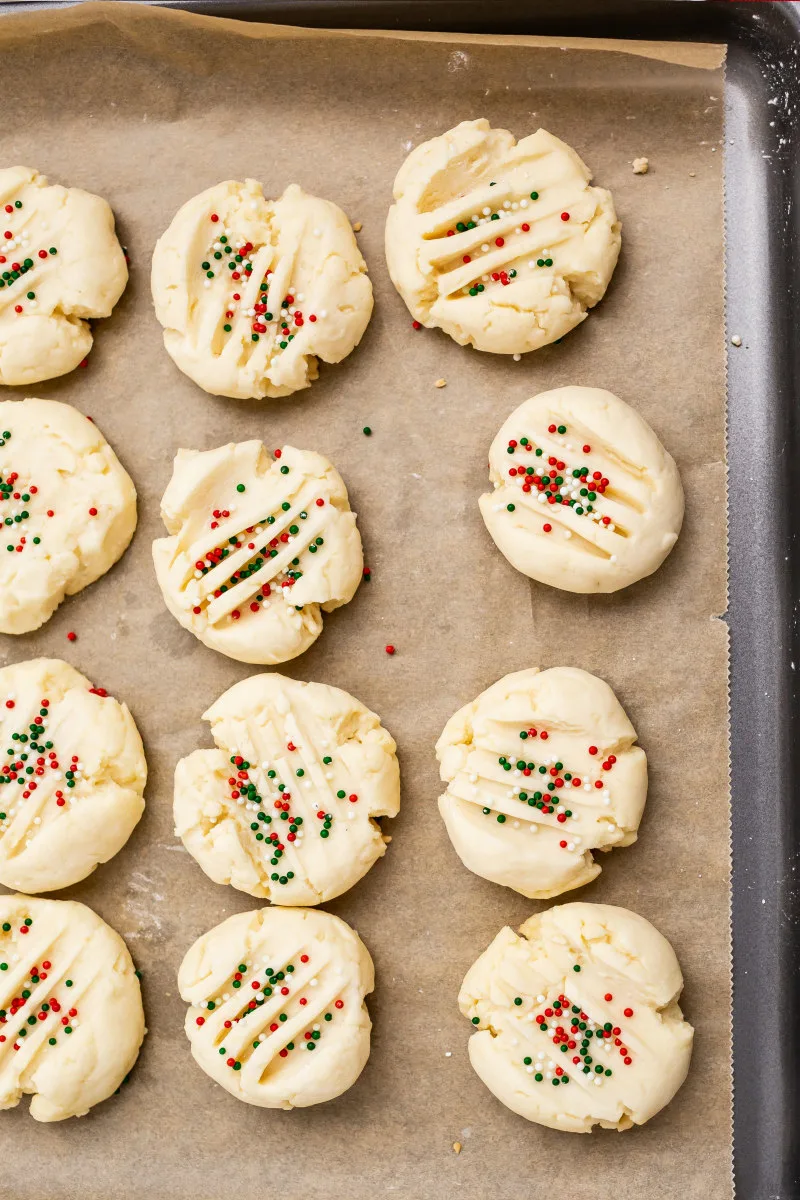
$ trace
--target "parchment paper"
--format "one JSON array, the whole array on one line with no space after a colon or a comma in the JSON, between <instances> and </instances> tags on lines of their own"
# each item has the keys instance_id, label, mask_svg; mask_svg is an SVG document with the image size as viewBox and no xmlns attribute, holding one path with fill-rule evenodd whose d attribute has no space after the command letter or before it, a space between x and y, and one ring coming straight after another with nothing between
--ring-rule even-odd
<instances>
[{"instance_id":1,"label":"parchment paper","mask_svg":"<svg viewBox=\"0 0 800 1200\"><path fill-rule=\"evenodd\" d=\"M142 971L149 1035L128 1086L85 1119L41 1127L21 1107L0 1117L0 1195L5 1200L85 1200L275 1196L285 1200L360 1200L365 1197L610 1200L726 1200L731 1194L729 864L726 601L721 48L542 42L535 40L325 34L247 25L113 4L5 18L0 24L4 106L2 156L109 198L132 260L131 282L113 317L100 326L88 367L32 391L70 402L94 417L130 471L138 489L141 522L133 545L111 574L69 602L34 636L1 639L2 663L43 654L63 657L129 704L145 739L150 769L146 815L125 850L67 895L87 902L125 936ZM288 1114L238 1103L208 1079L191 1060L174 976L184 951L203 930L256 901L209 881L172 835L171 782L176 759L210 740L199 715L224 689L251 671L203 647L166 612L153 577L149 543L163 532L157 510L178 446L203 448L255 436L319 450L336 462L350 488L373 577L287 674L344 686L377 711L400 744L404 803L386 858L350 893L328 907L356 926L376 958L373 1054L359 1083L334 1103ZM504 923L519 924L537 905L469 874L456 859L438 815L434 742L450 713L509 670L535 665L579 665L609 680L632 718L649 757L652 785L639 843L603 858L603 875L576 897L628 906L654 922L676 947L686 978L684 1009L697 1030L693 1070L673 1104L641 1130L578 1137L531 1126L498 1104L468 1067L468 1028L455 1003L463 973ZM574 145L613 194L624 226L622 258L606 298L577 332L518 363L462 349L438 332L416 332L386 273L381 242L393 177L411 146L465 119L480 116L523 135L542 125ZM339 203L355 222L376 290L376 313L359 350L295 399L252 405L208 397L177 371L164 350L148 296L151 247L182 202L218 180L248 175L276 195L292 180ZM527 395L568 382L608 387L640 410L678 461L687 494L687 519L677 548L656 576L615 596L583 598L532 585L505 562L484 530L475 501L487 484L486 451L500 423ZM651 174L634 176L630 160L645 154Z\"/></svg>"}]
</instances>

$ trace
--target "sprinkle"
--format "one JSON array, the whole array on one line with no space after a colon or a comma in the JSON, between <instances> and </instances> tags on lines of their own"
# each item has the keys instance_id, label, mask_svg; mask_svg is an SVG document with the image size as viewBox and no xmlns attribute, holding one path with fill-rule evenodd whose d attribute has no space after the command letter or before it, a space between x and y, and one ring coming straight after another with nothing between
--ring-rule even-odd
<instances>
[{"instance_id":1,"label":"sprinkle","mask_svg":"<svg viewBox=\"0 0 800 1200\"><path fill-rule=\"evenodd\" d=\"M74 643L77 639L77 634L73 631L67 632L67 640Z\"/></svg>"},{"instance_id":2,"label":"sprinkle","mask_svg":"<svg viewBox=\"0 0 800 1200\"><path fill-rule=\"evenodd\" d=\"M364 426L362 429L362 433L366 436L371 436L373 430L368 426Z\"/></svg>"},{"instance_id":3,"label":"sprinkle","mask_svg":"<svg viewBox=\"0 0 800 1200\"><path fill-rule=\"evenodd\" d=\"M385 647L385 651L387 655L392 656L396 653L396 647L392 644L387 644Z\"/></svg>"},{"instance_id":4,"label":"sprinkle","mask_svg":"<svg viewBox=\"0 0 800 1200\"><path fill-rule=\"evenodd\" d=\"M742 344L742 339L740 335L734 334L731 338L731 344L736 347L740 347Z\"/></svg>"}]
</instances>

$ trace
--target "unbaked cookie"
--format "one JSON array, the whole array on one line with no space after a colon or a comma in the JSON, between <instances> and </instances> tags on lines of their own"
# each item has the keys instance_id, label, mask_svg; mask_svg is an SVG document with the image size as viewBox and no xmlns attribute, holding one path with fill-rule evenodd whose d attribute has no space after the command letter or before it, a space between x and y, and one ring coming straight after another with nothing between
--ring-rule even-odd
<instances>
[{"instance_id":1,"label":"unbaked cookie","mask_svg":"<svg viewBox=\"0 0 800 1200\"><path fill-rule=\"evenodd\" d=\"M179 970L178 985L182 998L191 1005L184 1025L196 1061L209 1076L240 1100L263 1107L288 1109L308 1106L336 1098L356 1081L369 1058L371 1021L363 998L374 988L374 967L369 953L356 932L338 917L313 909L270 907L234 915L198 939L187 953Z\"/></svg>"},{"instance_id":2,"label":"unbaked cookie","mask_svg":"<svg viewBox=\"0 0 800 1200\"><path fill-rule=\"evenodd\" d=\"M359 344L373 310L372 288L348 218L335 204L306 193L297 185L288 186L279 200L265 200L260 183L249 179L244 182L230 180L214 186L183 205L156 246L152 268L152 293L157 317L164 328L164 345L178 367L206 392L236 398L281 397L309 386L318 375L318 360L339 363Z\"/></svg>"},{"instance_id":3,"label":"unbaked cookie","mask_svg":"<svg viewBox=\"0 0 800 1200\"><path fill-rule=\"evenodd\" d=\"M669 1102L687 1077L694 1030L683 1018L678 1001L684 982L671 944L647 921L630 911L609 905L570 903L528 918L517 933L505 926L466 975L458 998L461 1011L477 1029L468 1043L472 1066L492 1093L511 1110L535 1123L570 1132L589 1133L594 1125L621 1130L645 1123Z\"/></svg>"},{"instance_id":4,"label":"unbaked cookie","mask_svg":"<svg viewBox=\"0 0 800 1200\"><path fill-rule=\"evenodd\" d=\"M519 354L540 348L562 337L582 321L604 295L620 253L620 226L609 191L589 185L591 174L574 149L542 129L516 143L508 130L490 128L486 120L464 121L455 128L414 148L398 173L386 228L386 255L390 276L414 318L423 326L440 328L460 344L498 354Z\"/></svg>"},{"instance_id":5,"label":"unbaked cookie","mask_svg":"<svg viewBox=\"0 0 800 1200\"><path fill-rule=\"evenodd\" d=\"M125 288L128 276L125 255L116 237L113 213L105 200L81 189L52 185L35 170L20 166L0 169L0 385L25 385L62 375L76 368L91 350L93 338L88 318L108 317Z\"/></svg>"},{"instance_id":6,"label":"unbaked cookie","mask_svg":"<svg viewBox=\"0 0 800 1200\"><path fill-rule=\"evenodd\" d=\"M50 400L33 399L0 401L0 633L19 634L35 630L50 618L65 596L75 594L104 574L122 556L132 537L137 523L136 491L130 478L96 425L69 405Z\"/></svg>"},{"instance_id":7,"label":"unbaked cookie","mask_svg":"<svg viewBox=\"0 0 800 1200\"><path fill-rule=\"evenodd\" d=\"M124 940L89 908L77 902L40 899L22 895L4 895L0 897L0 1110L15 1107L23 1095L31 1095L30 1115L39 1122L52 1122L86 1114L90 1108L111 1096L125 1080L135 1062L146 1030L139 981Z\"/></svg>"},{"instance_id":8,"label":"unbaked cookie","mask_svg":"<svg viewBox=\"0 0 800 1200\"><path fill-rule=\"evenodd\" d=\"M285 446L271 458L259 441L253 440L203 452L179 450L171 480L162 500L162 517L171 536L152 543L156 574L167 606L180 623L211 648L242 662L272 665L290 660L309 648L323 630L322 615L350 602L363 575L362 543L341 476L327 459L316 453Z\"/></svg>"},{"instance_id":9,"label":"unbaked cookie","mask_svg":"<svg viewBox=\"0 0 800 1200\"><path fill-rule=\"evenodd\" d=\"M42 658L0 668L0 884L29 892L53 891L79 882L122 848L142 815L147 768L141 739L129 710L62 660Z\"/></svg>"},{"instance_id":10,"label":"unbaked cookie","mask_svg":"<svg viewBox=\"0 0 800 1200\"><path fill-rule=\"evenodd\" d=\"M676 543L684 515L684 494L676 465L645 420L612 393L596 388L569 386L542 393L524 402L509 417L493 441L489 455L490 478L495 490L480 497L480 509L488 530L501 552L516 569L539 582L576 593L611 593L654 573Z\"/></svg>"},{"instance_id":11,"label":"unbaked cookie","mask_svg":"<svg viewBox=\"0 0 800 1200\"><path fill-rule=\"evenodd\" d=\"M479 876L512 888L531 899L547 899L588 883L602 871L591 852L634 843L648 792L646 754L635 743L637 734L608 684L583 670L571 668L530 669L507 675L457 712L448 722L436 745L441 777L448 787L438 802L451 841L464 865Z\"/></svg>"},{"instance_id":12,"label":"unbaked cookie","mask_svg":"<svg viewBox=\"0 0 800 1200\"><path fill-rule=\"evenodd\" d=\"M300 682L273 673L254 676L233 686L205 713L218 749L197 749L178 763L175 774L174 814L177 834L211 880L284 905L316 904L344 893L385 853L386 842L374 817L396 817L401 799L395 743L375 714L346 692L328 685Z\"/></svg>"}]
</instances>

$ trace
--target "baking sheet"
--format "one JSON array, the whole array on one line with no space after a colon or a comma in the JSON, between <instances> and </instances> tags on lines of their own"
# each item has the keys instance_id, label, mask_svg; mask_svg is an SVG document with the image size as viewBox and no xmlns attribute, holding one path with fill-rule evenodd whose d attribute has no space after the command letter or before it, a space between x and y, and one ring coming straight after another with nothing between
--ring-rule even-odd
<instances>
[{"instance_id":1,"label":"baking sheet","mask_svg":"<svg viewBox=\"0 0 800 1200\"><path fill-rule=\"evenodd\" d=\"M0 1117L0 1196L38 1199L231 1196L259 1187L292 1200L345 1200L374 1195L517 1198L560 1191L574 1198L731 1196L729 876L726 628L716 617L726 608L722 234L722 55L719 47L690 47L681 62L597 48L460 37L354 36L243 25L115 4L7 18L0 27L8 110L3 156L108 197L132 258L131 283L113 318L101 326L87 369L35 389L93 415L134 477L140 500L140 530L121 564L33 635L1 641L2 662L43 654L64 657L130 705L145 739L151 772L146 815L124 852L67 894L90 904L125 936L143 973L150 1036L124 1092L79 1122L37 1127L21 1108ZM372 1057L358 1085L333 1104L287 1114L250 1109L214 1086L190 1059L174 977L183 952L201 931L254 901L210 882L172 837L171 776L176 758L210 741L199 717L216 695L251 670L204 649L166 613L152 575L149 542L162 533L157 507L178 445L202 448L254 436L319 449L337 464L349 485L373 577L287 674L345 686L379 713L400 744L404 803L387 856L353 892L328 906L360 930L377 963ZM450 713L508 670L535 665L581 665L609 680L634 721L651 763L651 791L638 845L604 857L600 879L576 896L629 906L650 919L673 941L686 975L685 1012L697 1029L694 1068L674 1104L642 1130L577 1139L528 1125L495 1102L468 1066L468 1026L455 1007L462 974L503 923L517 924L538 906L467 873L452 851L435 807L439 786L433 744ZM467 117L483 116L521 136L541 124L575 146L614 195L623 224L623 254L606 300L565 342L514 364L463 350L435 331L416 333L384 270L381 236L394 173L411 146ZM181 202L220 179L251 174L275 195L291 180L338 202L355 222L376 290L376 312L360 349L297 398L263 405L208 398L172 367L150 308L148 282L151 247ZM687 519L678 547L655 577L613 597L574 597L529 584L495 551L477 511L489 441L507 415L525 396L569 381L611 388L642 411L679 463L687 495ZM631 159L650 157L651 174L633 176Z\"/></svg>"}]
</instances>

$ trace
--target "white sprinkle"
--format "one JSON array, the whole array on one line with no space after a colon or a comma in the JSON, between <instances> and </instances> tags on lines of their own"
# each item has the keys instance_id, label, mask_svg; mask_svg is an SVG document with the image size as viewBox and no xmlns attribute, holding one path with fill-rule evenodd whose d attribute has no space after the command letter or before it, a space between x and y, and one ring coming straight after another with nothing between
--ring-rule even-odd
<instances>
[{"instance_id":1,"label":"white sprinkle","mask_svg":"<svg viewBox=\"0 0 800 1200\"><path fill-rule=\"evenodd\" d=\"M735 334L730 338L732 346L738 347L742 345L742 339L740 335Z\"/></svg>"},{"instance_id":2,"label":"white sprinkle","mask_svg":"<svg viewBox=\"0 0 800 1200\"><path fill-rule=\"evenodd\" d=\"M521 356L518 352L513 355L513 361L518 362L521 360Z\"/></svg>"}]
</instances>

